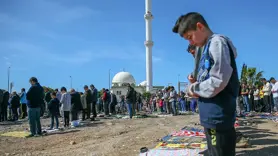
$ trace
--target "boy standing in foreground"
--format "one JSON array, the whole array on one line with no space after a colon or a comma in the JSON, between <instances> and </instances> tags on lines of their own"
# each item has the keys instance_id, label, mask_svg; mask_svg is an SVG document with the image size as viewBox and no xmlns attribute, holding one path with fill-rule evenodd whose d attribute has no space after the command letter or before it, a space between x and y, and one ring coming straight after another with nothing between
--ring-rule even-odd
<instances>
[{"instance_id":1,"label":"boy standing in foreground","mask_svg":"<svg viewBox=\"0 0 278 156\"><path fill-rule=\"evenodd\" d=\"M198 13L192 12L181 16L177 21L172 31L179 34L184 38L189 41L190 44L199 47L204 47L201 56L197 73L197 77L189 76L189 81L192 83L189 87L189 96L194 97L198 97L199 112L201 125L204 127L206 135L209 155L214 156L235 156L236 135L234 125L235 120L236 100L239 89L239 83L237 69L235 59L236 55L236 51L231 41L226 37L222 35L214 34L209 27L203 16Z\"/></svg>"}]
</instances>

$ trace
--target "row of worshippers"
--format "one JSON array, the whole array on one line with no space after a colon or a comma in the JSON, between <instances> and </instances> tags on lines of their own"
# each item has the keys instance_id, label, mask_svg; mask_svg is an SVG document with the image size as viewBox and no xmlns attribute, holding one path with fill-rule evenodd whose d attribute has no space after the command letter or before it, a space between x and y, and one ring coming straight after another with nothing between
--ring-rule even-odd
<instances>
[{"instance_id":1,"label":"row of worshippers","mask_svg":"<svg viewBox=\"0 0 278 156\"><path fill-rule=\"evenodd\" d=\"M23 87L21 90L21 94L20 92L18 95L16 91L14 91L10 94L9 92L2 89L0 89L0 99L1 97L0 104L0 122L3 121L17 121L19 118L22 119L26 118L27 114L27 103L25 90Z\"/></svg>"},{"instance_id":2,"label":"row of worshippers","mask_svg":"<svg viewBox=\"0 0 278 156\"><path fill-rule=\"evenodd\" d=\"M265 112L270 113L277 112L278 110L278 83L275 78L272 77L268 82L265 78L260 79L263 84L262 86L256 85L255 86L249 85L245 82L242 83L237 101L237 109L238 115L242 115L243 112L254 112L252 111L261 112Z\"/></svg>"},{"instance_id":3,"label":"row of worshippers","mask_svg":"<svg viewBox=\"0 0 278 156\"><path fill-rule=\"evenodd\" d=\"M161 111L159 112L176 115L180 112L183 113L189 111L196 112L197 104L197 100L196 98L188 97L186 93L184 92L180 92L180 94L178 94L173 86L169 86L161 91L159 91L155 94L152 95L149 101L150 108L152 112Z\"/></svg>"}]
</instances>

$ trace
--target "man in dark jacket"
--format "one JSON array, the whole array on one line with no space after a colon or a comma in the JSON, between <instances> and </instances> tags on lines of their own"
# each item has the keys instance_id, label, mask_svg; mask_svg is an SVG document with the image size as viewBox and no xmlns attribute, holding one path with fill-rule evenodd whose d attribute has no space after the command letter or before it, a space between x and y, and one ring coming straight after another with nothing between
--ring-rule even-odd
<instances>
[{"instance_id":1,"label":"man in dark jacket","mask_svg":"<svg viewBox=\"0 0 278 156\"><path fill-rule=\"evenodd\" d=\"M71 121L79 120L78 119L78 113L83 109L81 101L81 97L80 94L73 89L71 89L71 117L72 117Z\"/></svg>"},{"instance_id":2,"label":"man in dark jacket","mask_svg":"<svg viewBox=\"0 0 278 156\"><path fill-rule=\"evenodd\" d=\"M96 106L98 98L98 91L92 83L90 86L90 87L92 95L92 111L94 119L96 116L97 118Z\"/></svg>"},{"instance_id":3,"label":"man in dark jacket","mask_svg":"<svg viewBox=\"0 0 278 156\"><path fill-rule=\"evenodd\" d=\"M7 111L9 99L9 93L8 91L4 91L3 89L3 98L1 106L0 119L0 121L7 121L8 119L7 115L8 117Z\"/></svg>"},{"instance_id":4,"label":"man in dark jacket","mask_svg":"<svg viewBox=\"0 0 278 156\"><path fill-rule=\"evenodd\" d=\"M130 84L128 84L128 90L126 96L127 109L129 114L130 118L131 119L133 115L133 103L135 102L134 97L134 91L133 87L130 86Z\"/></svg>"},{"instance_id":5,"label":"man in dark jacket","mask_svg":"<svg viewBox=\"0 0 278 156\"><path fill-rule=\"evenodd\" d=\"M41 129L40 114L41 107L44 103L44 91L43 87L39 84L37 78L33 77L31 77L29 81L32 86L30 88L26 96L27 96L28 116L30 128L30 133L31 131L30 137L34 136L35 135L41 135L42 133Z\"/></svg>"},{"instance_id":6,"label":"man in dark jacket","mask_svg":"<svg viewBox=\"0 0 278 156\"><path fill-rule=\"evenodd\" d=\"M46 113L45 117L48 118L50 116L49 111L50 110L46 109L48 104L52 98L51 97L51 92L48 87L47 89L46 87L45 92L45 97L44 98L45 104L43 108L45 108L43 111L43 113Z\"/></svg>"},{"instance_id":7,"label":"man in dark jacket","mask_svg":"<svg viewBox=\"0 0 278 156\"><path fill-rule=\"evenodd\" d=\"M86 108L87 114L87 118L85 119L91 119L91 118L90 115L91 117L91 112L92 98L92 94L90 89L89 89L87 85L85 85L84 88L86 98L87 110Z\"/></svg>"},{"instance_id":8,"label":"man in dark jacket","mask_svg":"<svg viewBox=\"0 0 278 156\"><path fill-rule=\"evenodd\" d=\"M54 120L55 118L56 125L56 129L60 128L59 127L59 123L58 119L59 113L59 106L60 102L56 96L56 92L52 92L51 95L52 98L48 104L48 108L51 119L51 125L49 129L50 130L52 130L54 126Z\"/></svg>"},{"instance_id":9,"label":"man in dark jacket","mask_svg":"<svg viewBox=\"0 0 278 156\"><path fill-rule=\"evenodd\" d=\"M20 105L20 98L15 91L12 93L11 103L12 117L12 121L17 121L18 119L18 115L19 117L18 112L19 111L17 111Z\"/></svg>"},{"instance_id":10,"label":"man in dark jacket","mask_svg":"<svg viewBox=\"0 0 278 156\"><path fill-rule=\"evenodd\" d=\"M112 90L110 93L110 100L111 98L109 105L109 110L110 114L114 115L115 113L116 115L116 109L115 108L117 104L117 99L115 94L113 94Z\"/></svg>"}]
</instances>

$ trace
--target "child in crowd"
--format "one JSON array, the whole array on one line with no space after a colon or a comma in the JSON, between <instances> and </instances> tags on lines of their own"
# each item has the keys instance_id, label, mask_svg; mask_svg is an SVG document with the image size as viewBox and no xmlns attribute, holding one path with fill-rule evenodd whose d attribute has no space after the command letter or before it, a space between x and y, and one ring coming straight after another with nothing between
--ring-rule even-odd
<instances>
[{"instance_id":1,"label":"child in crowd","mask_svg":"<svg viewBox=\"0 0 278 156\"><path fill-rule=\"evenodd\" d=\"M254 105L255 111L261 111L260 100L260 90L258 86L258 84L255 88L255 90L253 94L254 96Z\"/></svg>"},{"instance_id":2,"label":"child in crowd","mask_svg":"<svg viewBox=\"0 0 278 156\"><path fill-rule=\"evenodd\" d=\"M59 127L58 114L59 116L59 105L60 101L56 98L56 93L54 92L51 93L51 98L52 98L48 104L48 108L51 118L51 124L49 130L52 130L54 126L54 120L55 118L56 125L56 129L60 128Z\"/></svg>"},{"instance_id":3,"label":"child in crowd","mask_svg":"<svg viewBox=\"0 0 278 156\"><path fill-rule=\"evenodd\" d=\"M236 154L235 150L236 144L236 133L234 128L236 112L236 100L239 90L239 82L236 63L235 59L237 54L234 46L228 37L219 34L215 34L210 28L208 24L202 15L196 12L190 12L178 18L174 27L173 28L173 32L178 34L185 39L189 41L189 44L199 47L204 47L198 65L196 77L191 74L187 77L191 83L188 88L188 93L190 97L198 97L198 105L200 117L200 122L205 131L208 148L208 155L219 156L235 156Z\"/></svg>"},{"instance_id":4,"label":"child in crowd","mask_svg":"<svg viewBox=\"0 0 278 156\"><path fill-rule=\"evenodd\" d=\"M162 97L159 101L159 106L161 113L165 111L163 111L163 106L164 100Z\"/></svg>"}]
</instances>

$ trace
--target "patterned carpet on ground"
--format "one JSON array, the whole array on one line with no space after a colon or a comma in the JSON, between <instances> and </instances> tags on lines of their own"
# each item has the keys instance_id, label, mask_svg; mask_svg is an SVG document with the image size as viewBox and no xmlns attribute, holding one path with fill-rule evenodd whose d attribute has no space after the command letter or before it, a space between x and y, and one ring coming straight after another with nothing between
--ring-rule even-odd
<instances>
[{"instance_id":1,"label":"patterned carpet on ground","mask_svg":"<svg viewBox=\"0 0 278 156\"><path fill-rule=\"evenodd\" d=\"M25 138L28 136L29 136L30 132L26 131L11 131L13 132L8 132L1 134L1 136L10 137Z\"/></svg>"},{"instance_id":2,"label":"patterned carpet on ground","mask_svg":"<svg viewBox=\"0 0 278 156\"><path fill-rule=\"evenodd\" d=\"M197 126L189 126L183 128L179 131L172 132L172 133L162 138L156 147L153 149L141 151L140 156L182 156L180 155L189 156L201 156L200 152L206 151L207 147L206 138L204 132L204 131ZM239 148L245 148L250 146L249 138L245 136L240 131L236 131L236 137L237 135L236 142L236 147ZM245 126L244 122L248 121L236 119L235 128L243 126Z\"/></svg>"},{"instance_id":3,"label":"patterned carpet on ground","mask_svg":"<svg viewBox=\"0 0 278 156\"><path fill-rule=\"evenodd\" d=\"M207 148L205 136L203 130L197 128L189 127L185 127L179 131L173 132L170 134L162 138L161 140L155 148L147 151L148 152L142 153L141 152L140 156L170 156L168 155L175 156L185 155L188 156L199 156L201 151L203 151Z\"/></svg>"}]
</instances>

